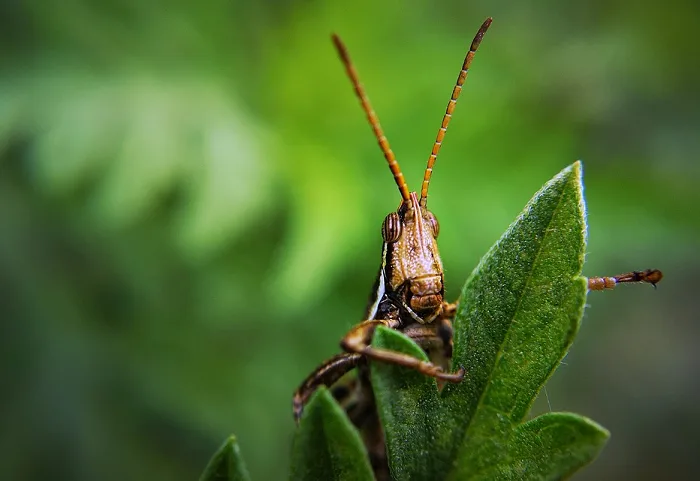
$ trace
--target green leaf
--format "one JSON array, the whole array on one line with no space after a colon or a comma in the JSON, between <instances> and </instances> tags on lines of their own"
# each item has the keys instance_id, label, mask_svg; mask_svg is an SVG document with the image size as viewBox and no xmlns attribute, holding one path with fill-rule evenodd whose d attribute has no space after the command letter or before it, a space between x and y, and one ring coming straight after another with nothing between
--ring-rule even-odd
<instances>
[{"instance_id":1,"label":"green leaf","mask_svg":"<svg viewBox=\"0 0 700 481\"><path fill-rule=\"evenodd\" d=\"M199 480L201 481L249 481L250 477L244 463L235 437L231 435L214 455L208 464Z\"/></svg>"},{"instance_id":2,"label":"green leaf","mask_svg":"<svg viewBox=\"0 0 700 481\"><path fill-rule=\"evenodd\" d=\"M371 367L373 387L382 425L384 429L391 471L395 479L429 480L434 479L438 460L432 455L425 455L430 451L436 435L436 415L440 408L436 380L415 371L382 362L372 362ZM427 357L422 349L400 332L379 326L375 332L372 342L373 346L405 353L427 361Z\"/></svg>"},{"instance_id":3,"label":"green leaf","mask_svg":"<svg viewBox=\"0 0 700 481\"><path fill-rule=\"evenodd\" d=\"M320 388L311 398L307 404L294 440L292 455L291 479L295 481L312 480L372 480L373 476L362 440L342 409L325 388Z\"/></svg>"},{"instance_id":4,"label":"green leaf","mask_svg":"<svg viewBox=\"0 0 700 481\"><path fill-rule=\"evenodd\" d=\"M510 479L555 480L567 477L595 458L610 435L606 430L589 419L570 413L547 413L521 425L516 430L512 444L514 462L509 463L510 471L501 475Z\"/></svg>"},{"instance_id":5,"label":"green leaf","mask_svg":"<svg viewBox=\"0 0 700 481\"><path fill-rule=\"evenodd\" d=\"M467 368L467 376L462 383L447 386L438 397L434 381L409 370L372 363L372 376L378 407L386 435L392 473L395 479L445 479L462 480L511 479L562 479L592 460L606 441L608 433L590 421L572 414L549 414L522 424L539 391L566 353L578 330L587 292L587 282L581 275L585 245L585 211L582 194L581 165L577 162L560 173L538 192L502 237L483 259L464 287L454 325L455 331L453 364ZM401 333L378 329L372 344L424 358L424 353Z\"/></svg>"}]
</instances>

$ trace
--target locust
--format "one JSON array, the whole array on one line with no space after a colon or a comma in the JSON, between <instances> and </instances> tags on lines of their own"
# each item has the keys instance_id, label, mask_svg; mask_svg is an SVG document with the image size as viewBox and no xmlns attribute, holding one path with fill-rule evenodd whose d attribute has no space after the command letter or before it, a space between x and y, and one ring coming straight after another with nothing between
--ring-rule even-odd
<instances>
[{"instance_id":1,"label":"locust","mask_svg":"<svg viewBox=\"0 0 700 481\"><path fill-rule=\"evenodd\" d=\"M380 426L369 375L369 360L400 365L437 379L439 385L461 382L467 374L461 365L451 371L452 343L452 322L459 304L445 301L444 271L437 244L440 227L436 215L427 208L428 192L434 165L475 54L492 22L490 16L482 24L471 43L454 86L428 159L419 194L410 191L399 165L367 96L345 46L336 34L332 39L392 174L401 197L399 208L385 217L381 226L382 245L381 264L371 292L362 322L354 326L342 339L340 345L343 351L317 367L302 383L293 395L293 413L296 423L301 419L305 403L319 386L331 387L334 396L345 409L351 421L361 432L377 479L390 479L382 430ZM426 353L431 361L423 361L405 354L371 346L373 335L378 325L398 330L416 342ZM650 269L609 277L588 277L588 290L610 290L620 283L648 283L654 286L663 278L660 270ZM351 382L337 382L356 367L359 375Z\"/></svg>"}]
</instances>

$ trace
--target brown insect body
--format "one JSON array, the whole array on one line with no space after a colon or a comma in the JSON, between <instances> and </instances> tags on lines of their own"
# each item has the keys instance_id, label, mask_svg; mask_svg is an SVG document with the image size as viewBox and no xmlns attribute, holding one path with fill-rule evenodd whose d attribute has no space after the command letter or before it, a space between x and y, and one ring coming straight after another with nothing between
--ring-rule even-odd
<instances>
[{"instance_id":1,"label":"brown insect body","mask_svg":"<svg viewBox=\"0 0 700 481\"><path fill-rule=\"evenodd\" d=\"M345 46L337 35L332 38L390 169L402 198L399 208L386 217L382 225L383 248L381 265L364 321L352 328L340 342L345 353L332 358L312 372L297 390L293 399L294 419L299 420L305 403L319 385L331 386L353 368L363 365L369 359L405 366L442 381L459 382L465 376L462 369L455 373L445 372L445 362L438 365L420 360L404 354L372 347L371 340L377 325L401 330L425 349L441 343L449 356L451 352L451 319L454 315L456 305L444 303L444 284L442 263L435 240L439 232L439 225L436 218L427 208L427 196L432 170L474 54L491 22L489 17L478 31L465 58L429 157L421 188L420 198L409 190L399 166L367 97Z\"/></svg>"},{"instance_id":2,"label":"brown insect body","mask_svg":"<svg viewBox=\"0 0 700 481\"><path fill-rule=\"evenodd\" d=\"M466 56L429 157L421 188L420 200L415 192L410 192L398 164L366 95L344 45L336 35L333 40L392 173L402 198L399 208L386 216L381 229L383 241L382 261L366 311L365 320L350 330L340 343L345 352L327 361L310 374L295 393L293 402L295 419L299 421L305 403L318 385L334 386L333 393L362 434L377 480L390 479L385 449L384 436L379 421L369 377L368 359L397 364L413 369L444 382L460 382L465 374L461 368L455 373L448 372L452 349L452 321L457 305L444 302L444 282L443 267L436 241L439 231L439 224L434 214L427 209L427 196L432 170L474 54L491 22L489 17L477 33ZM375 330L378 325L400 330L425 350L432 362L425 362L401 353L375 348L370 345ZM335 384L339 379L357 366L359 372L354 382Z\"/></svg>"},{"instance_id":3,"label":"brown insect body","mask_svg":"<svg viewBox=\"0 0 700 481\"><path fill-rule=\"evenodd\" d=\"M382 263L366 309L366 320L382 319L395 321L397 328L410 337L427 353L432 363L443 371L448 371L452 350L452 333L450 321L455 307L444 303L444 283L442 263L436 243L439 227L436 217L420 204L415 193L411 193L409 202L402 202L397 211L387 215L382 226L382 236L384 240L382 251ZM377 412L367 362L359 364L358 376L351 380L339 383L332 390L334 396L346 411L350 419L360 432L364 442L377 480L390 480L383 433Z\"/></svg>"}]
</instances>

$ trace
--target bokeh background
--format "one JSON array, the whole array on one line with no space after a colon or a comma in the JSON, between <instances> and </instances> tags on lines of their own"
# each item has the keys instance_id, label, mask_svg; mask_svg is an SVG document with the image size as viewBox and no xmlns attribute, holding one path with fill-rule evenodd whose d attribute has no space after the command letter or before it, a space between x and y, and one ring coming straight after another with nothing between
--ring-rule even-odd
<instances>
[{"instance_id":1,"label":"bokeh background","mask_svg":"<svg viewBox=\"0 0 700 481\"><path fill-rule=\"evenodd\" d=\"M473 267L543 183L577 158L584 159L590 248L584 275L602 275L655 266L667 274L657 290L641 285L591 295L580 335L533 411L568 410L588 415L612 431L612 439L598 460L575 479L700 479L700 327L698 321L700 206L700 47L700 6L695 0L558 2L450 1L435 3L417 0L379 2L118 0L0 2L0 400L0 478L31 480L194 480L225 436L236 433L254 480L285 479L292 436L291 394L303 377L321 361L337 352L339 338L360 318L380 260L380 226L384 215L398 205L399 196L328 36L333 31L342 34L412 188L416 189L466 48L486 15L495 20L478 53L434 172L430 206L441 221L441 248L450 298L455 298Z\"/></svg>"}]
</instances>

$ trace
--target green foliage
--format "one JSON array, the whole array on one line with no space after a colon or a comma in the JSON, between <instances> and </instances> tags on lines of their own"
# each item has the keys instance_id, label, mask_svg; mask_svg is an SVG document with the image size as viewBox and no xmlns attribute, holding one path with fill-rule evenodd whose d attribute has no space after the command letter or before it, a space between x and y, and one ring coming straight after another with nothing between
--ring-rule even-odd
<instances>
[{"instance_id":1,"label":"green foliage","mask_svg":"<svg viewBox=\"0 0 700 481\"><path fill-rule=\"evenodd\" d=\"M416 188L468 42L486 15L495 17L463 91L433 175L430 204L441 223L440 251L444 262L448 300L455 300L467 276L543 179L575 158L585 158L591 228L586 273L602 275L655 266L671 273L656 292L636 287L590 296L587 328L566 370L547 385L553 406L570 406L599 418L617 435L602 461L580 476L597 479L643 478L660 459L698 479L694 454L657 439L682 439L687 447L700 444L677 418L681 412L697 422L696 396L686 394L697 377L686 357L694 350L696 291L700 148L696 95L700 74L694 62L700 19L697 0L658 2L439 2L333 2L93 0L58 2L27 0L0 4L0 302L3 314L0 354L4 413L0 443L1 478L31 480L193 480L218 443L232 431L244 447L248 469L255 479L283 479L289 469L290 396L299 381L321 360L335 353L339 338L359 319L380 259L380 223L400 198L328 36L333 31L343 37L411 188ZM635 402L642 391L649 402Z\"/></svg>"},{"instance_id":2,"label":"green foliage","mask_svg":"<svg viewBox=\"0 0 700 481\"><path fill-rule=\"evenodd\" d=\"M524 418L541 387L563 358L577 333L586 297L586 280L581 277L585 248L585 212L582 191L580 163L576 163L562 172L537 193L521 215L484 258L465 285L455 323L455 364L469 367L469 381L445 388L444 394L448 407L446 421L455 428L447 440L460 461L455 473L459 479L491 479L499 473L493 470L495 465L521 463L518 459L509 459L519 448L510 445L513 439L512 432ZM562 474L559 466L552 466L554 477ZM532 452L531 456L542 457L546 453ZM581 448L590 449L583 439Z\"/></svg>"},{"instance_id":3,"label":"green foliage","mask_svg":"<svg viewBox=\"0 0 700 481\"><path fill-rule=\"evenodd\" d=\"M365 453L363 443L357 431L346 416L344 412L325 388L316 391L307 405L295 437L292 455L291 480L364 480L372 478L372 471Z\"/></svg>"},{"instance_id":4,"label":"green foliage","mask_svg":"<svg viewBox=\"0 0 700 481\"><path fill-rule=\"evenodd\" d=\"M231 436L214 455L205 469L199 481L249 481L250 477L244 463L235 437Z\"/></svg>"},{"instance_id":5,"label":"green foliage","mask_svg":"<svg viewBox=\"0 0 700 481\"><path fill-rule=\"evenodd\" d=\"M578 330L586 297L587 280L581 276L585 246L585 214L581 178L581 164L577 162L557 175L538 192L519 217L483 259L465 285L454 324L455 335L453 364L468 369L463 382L447 386L439 393L434 379L398 366L373 361L371 368L372 383L384 432L392 477L399 480L559 480L567 477L593 459L609 437L606 430L584 417L566 413L549 413L524 421L536 396L568 350ZM292 480L327 480L372 479L359 436L345 414L324 388L310 400L295 439L292 461ZM380 327L375 334L372 345L405 353L427 360L427 356L414 342L399 332Z\"/></svg>"},{"instance_id":6,"label":"green foliage","mask_svg":"<svg viewBox=\"0 0 700 481\"><path fill-rule=\"evenodd\" d=\"M385 432L390 468L396 479L440 479L445 474L444 456L436 442L444 432L446 419L439 419L444 406L439 397L435 380L415 371L383 363L372 363L372 381L381 421ZM372 345L410 354L423 359L427 359L426 355L417 345L398 332L378 327Z\"/></svg>"}]
</instances>

